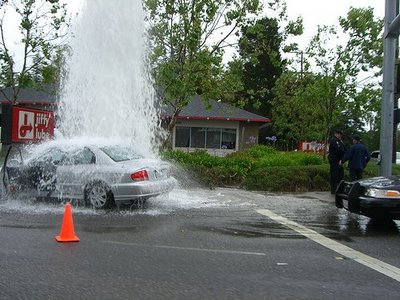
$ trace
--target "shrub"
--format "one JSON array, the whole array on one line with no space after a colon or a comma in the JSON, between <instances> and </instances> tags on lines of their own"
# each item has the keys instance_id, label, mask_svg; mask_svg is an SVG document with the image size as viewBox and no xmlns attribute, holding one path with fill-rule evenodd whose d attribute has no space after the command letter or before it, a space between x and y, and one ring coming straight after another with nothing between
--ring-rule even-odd
<instances>
[{"instance_id":1,"label":"shrub","mask_svg":"<svg viewBox=\"0 0 400 300\"><path fill-rule=\"evenodd\" d=\"M197 165L210 167L214 166L223 165L223 159L219 157L212 156L205 151L197 151L189 153L178 150L168 151L164 152L162 156L166 159L173 162L179 163L185 165Z\"/></svg>"},{"instance_id":2,"label":"shrub","mask_svg":"<svg viewBox=\"0 0 400 300\"><path fill-rule=\"evenodd\" d=\"M395 175L400 175L400 165L396 164L394 164L392 170L392 174Z\"/></svg>"},{"instance_id":3,"label":"shrub","mask_svg":"<svg viewBox=\"0 0 400 300\"><path fill-rule=\"evenodd\" d=\"M248 149L247 152L250 156L256 159L258 159L276 154L277 152L278 151L274 148L270 146L261 145L257 145Z\"/></svg>"},{"instance_id":4,"label":"shrub","mask_svg":"<svg viewBox=\"0 0 400 300\"><path fill-rule=\"evenodd\" d=\"M275 167L269 167L257 169L253 172L249 174L242 184L246 189L255 190L262 190L278 192L284 191L289 192L294 192L316 190L329 190L329 167L326 163L325 165L311 166L297 166Z\"/></svg>"},{"instance_id":5,"label":"shrub","mask_svg":"<svg viewBox=\"0 0 400 300\"><path fill-rule=\"evenodd\" d=\"M233 173L237 173L240 175L239 176L243 177L247 176L250 171L253 170L255 162L252 158L244 156L235 156L237 157L225 158L225 160L223 166L225 166L227 169L232 170Z\"/></svg>"},{"instance_id":6,"label":"shrub","mask_svg":"<svg viewBox=\"0 0 400 300\"><path fill-rule=\"evenodd\" d=\"M187 153L186 153L182 151L176 151L168 150L170 151L165 151L161 153L162 158L170 161L179 163L183 163L187 157Z\"/></svg>"},{"instance_id":7,"label":"shrub","mask_svg":"<svg viewBox=\"0 0 400 300\"><path fill-rule=\"evenodd\" d=\"M277 192L289 192L329 190L329 166L320 155L316 154L300 152L280 152L269 146L255 146L245 151L234 152L226 157L217 157L209 155L206 151L199 151L191 153L180 151L167 151L162 154L164 158L180 165L185 171L189 171L195 177L197 181L210 187L219 186L240 186L252 190L259 190ZM378 176L379 172L379 167L375 162L370 162L364 172L364 177L371 177ZM400 165L393 165L392 174L400 174ZM346 166L345 173L345 180L349 179L348 170Z\"/></svg>"},{"instance_id":8,"label":"shrub","mask_svg":"<svg viewBox=\"0 0 400 300\"><path fill-rule=\"evenodd\" d=\"M299 163L299 165L309 166L310 165L320 165L324 164L324 160L322 156L318 154L310 153L296 152L292 152L292 154L291 154L295 160L296 159Z\"/></svg>"},{"instance_id":9,"label":"shrub","mask_svg":"<svg viewBox=\"0 0 400 300\"><path fill-rule=\"evenodd\" d=\"M243 180L239 173L233 170L219 166L214 167L210 168L203 166L197 166L191 165L187 169L190 173L194 174L194 179L199 183L207 186L211 188L218 186L240 186Z\"/></svg>"}]
</instances>

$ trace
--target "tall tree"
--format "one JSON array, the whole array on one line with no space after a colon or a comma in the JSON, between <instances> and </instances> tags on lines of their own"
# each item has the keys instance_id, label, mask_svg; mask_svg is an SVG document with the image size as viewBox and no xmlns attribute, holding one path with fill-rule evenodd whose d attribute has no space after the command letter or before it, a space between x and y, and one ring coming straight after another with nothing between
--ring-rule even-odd
<instances>
[{"instance_id":1,"label":"tall tree","mask_svg":"<svg viewBox=\"0 0 400 300\"><path fill-rule=\"evenodd\" d=\"M175 118L188 103L195 94L202 94L204 102L212 98L219 99L227 89L221 78L223 71L222 59L225 47L230 45L229 39L245 21L248 13L257 13L260 8L260 0L145 0L144 3L148 13L150 28L149 32L152 50L151 63L154 71L155 85L162 90L162 96L164 103L169 104L174 110L168 126L170 133L175 124ZM233 79L229 83L230 85L239 83Z\"/></svg>"},{"instance_id":2,"label":"tall tree","mask_svg":"<svg viewBox=\"0 0 400 300\"><path fill-rule=\"evenodd\" d=\"M302 132L297 132L295 138L299 140L308 138L312 135L327 142L332 128L337 125L342 115L347 115L349 119L347 123L352 125L355 130L360 130L366 122L373 120L379 105L379 88L377 83L373 85L359 81L360 75L368 71L371 77L377 76L377 73L373 74L382 63L382 52L383 48L382 37L383 20L374 17L373 8L351 8L346 17L339 20L342 31L348 38L344 45L338 43L332 46L334 39L338 39L337 30L333 27L324 26L319 28L306 51L309 60L304 74L292 74L281 78L277 83L277 95L273 102L274 106L273 119L277 121L274 127L279 134L284 136L290 127L303 128ZM308 127L303 119L307 117L315 126ZM299 115L304 117L295 117ZM299 84L291 84L295 82Z\"/></svg>"},{"instance_id":3,"label":"tall tree","mask_svg":"<svg viewBox=\"0 0 400 300\"><path fill-rule=\"evenodd\" d=\"M245 103L244 108L264 115L269 115L270 111L270 103L272 88L275 84L276 79L280 77L283 63L280 52L282 42L282 38L279 32L279 25L276 19L268 17L255 21L254 24L243 27L241 37L239 41L239 57L243 64L243 68L242 77L244 89L244 93L241 99Z\"/></svg>"},{"instance_id":4,"label":"tall tree","mask_svg":"<svg viewBox=\"0 0 400 300\"><path fill-rule=\"evenodd\" d=\"M284 51L296 50L298 45L286 45L287 37L293 35L301 35L303 31L302 19L300 18L294 21L289 21L285 27L284 23L288 18L286 14L286 4L280 8L276 8L279 15L278 17L262 17L264 18L249 21L241 30L238 46L238 56L233 62L229 63L230 69L228 73L236 73L240 77L244 87L236 95L235 100L236 104L261 115L270 116L271 112L271 102L273 98L273 89L276 81L280 76L286 63L280 54Z\"/></svg>"},{"instance_id":5,"label":"tall tree","mask_svg":"<svg viewBox=\"0 0 400 300\"><path fill-rule=\"evenodd\" d=\"M9 101L17 101L21 88L30 87L41 88L43 84L49 83L53 83L58 80L58 73L60 65L62 46L62 38L66 35L65 27L68 25L66 5L57 0L4 0L0 7L0 66L1 70L0 81L0 91L7 97L3 90L6 87L12 87L13 91L12 97ZM10 45L11 32L5 30L5 25L8 15L12 13L16 15L20 18L19 26L15 31L19 31L21 38L20 43L16 46L21 47L22 51L21 57L16 57L13 50Z\"/></svg>"},{"instance_id":6,"label":"tall tree","mask_svg":"<svg viewBox=\"0 0 400 300\"><path fill-rule=\"evenodd\" d=\"M273 101L273 127L281 142L285 141L289 145L297 145L300 140L323 140L324 125L320 119L322 109L315 100L315 97L321 97L323 93L328 91L326 88L327 81L322 77L308 72L303 74L291 71L285 71L277 81L274 90L276 97Z\"/></svg>"}]
</instances>

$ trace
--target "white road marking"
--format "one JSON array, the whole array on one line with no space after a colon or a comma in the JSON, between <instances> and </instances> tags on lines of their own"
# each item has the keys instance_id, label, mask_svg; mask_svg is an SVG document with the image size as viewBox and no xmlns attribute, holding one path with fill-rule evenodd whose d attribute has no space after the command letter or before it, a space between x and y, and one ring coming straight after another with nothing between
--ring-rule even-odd
<instances>
[{"instance_id":1,"label":"white road marking","mask_svg":"<svg viewBox=\"0 0 400 300\"><path fill-rule=\"evenodd\" d=\"M157 248L169 249L180 250L192 251L207 252L221 253L230 254L251 255L258 256L263 256L267 255L265 253L255 252L236 251L230 250L213 249L201 248L182 247L163 245L152 245L136 243L131 243L115 241L102 241L105 243L116 244L130 246L150 247Z\"/></svg>"},{"instance_id":2,"label":"white road marking","mask_svg":"<svg viewBox=\"0 0 400 300\"><path fill-rule=\"evenodd\" d=\"M268 217L275 221L280 223L286 226L308 238L319 244L340 254L359 263L383 274L395 280L400 282L400 269L377 259L362 253L340 243L326 237L318 233L317 232L299 224L286 218L276 214L266 209L259 209L261 210L256 210L258 213Z\"/></svg>"}]
</instances>

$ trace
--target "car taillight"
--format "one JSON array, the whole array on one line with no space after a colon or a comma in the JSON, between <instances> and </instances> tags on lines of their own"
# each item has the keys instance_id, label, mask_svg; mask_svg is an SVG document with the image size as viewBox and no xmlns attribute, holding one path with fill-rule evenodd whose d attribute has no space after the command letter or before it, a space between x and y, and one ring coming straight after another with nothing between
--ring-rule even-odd
<instances>
[{"instance_id":1,"label":"car taillight","mask_svg":"<svg viewBox=\"0 0 400 300\"><path fill-rule=\"evenodd\" d=\"M142 171L138 171L130 175L131 179L134 181L144 181L149 180L148 172L145 170L140 170Z\"/></svg>"}]
</instances>

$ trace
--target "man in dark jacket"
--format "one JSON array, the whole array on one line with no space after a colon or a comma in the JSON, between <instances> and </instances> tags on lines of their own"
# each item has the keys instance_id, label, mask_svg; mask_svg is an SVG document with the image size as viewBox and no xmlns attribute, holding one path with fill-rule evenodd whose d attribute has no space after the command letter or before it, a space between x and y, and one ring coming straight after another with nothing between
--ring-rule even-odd
<instances>
[{"instance_id":1,"label":"man in dark jacket","mask_svg":"<svg viewBox=\"0 0 400 300\"><path fill-rule=\"evenodd\" d=\"M353 181L358 180L362 178L363 171L370 159L370 155L366 146L362 144L359 136L355 135L353 138L353 144L348 152L346 152L342 161L342 164L348 161L349 170L350 176L350 180Z\"/></svg>"},{"instance_id":2,"label":"man in dark jacket","mask_svg":"<svg viewBox=\"0 0 400 300\"><path fill-rule=\"evenodd\" d=\"M346 151L345 145L342 141L342 137L343 133L341 130L336 130L334 135L330 141L329 146L329 151L328 158L330 166L330 176L331 194L335 194L337 187L340 182L344 177L344 171L342 166L340 162L341 162Z\"/></svg>"}]
</instances>

